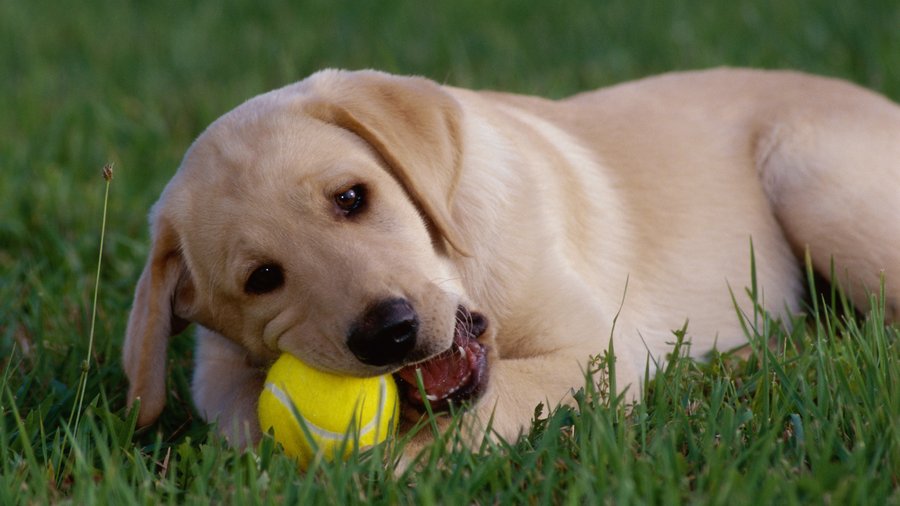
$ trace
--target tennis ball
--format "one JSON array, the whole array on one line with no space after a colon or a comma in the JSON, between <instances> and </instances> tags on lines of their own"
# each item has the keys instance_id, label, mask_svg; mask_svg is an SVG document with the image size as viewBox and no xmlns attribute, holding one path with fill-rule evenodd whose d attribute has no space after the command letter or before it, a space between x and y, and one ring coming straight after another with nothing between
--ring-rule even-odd
<instances>
[{"instance_id":1,"label":"tennis ball","mask_svg":"<svg viewBox=\"0 0 900 506\"><path fill-rule=\"evenodd\" d=\"M396 431L398 421L399 399L396 385L391 375L363 378L336 375L318 370L286 353L278 358L269 371L258 403L258 416L263 433L272 428L274 439L282 445L287 453L297 458L301 468L305 469L318 452L328 461L338 457L346 460L356 443L361 447L378 444Z\"/></svg>"}]
</instances>

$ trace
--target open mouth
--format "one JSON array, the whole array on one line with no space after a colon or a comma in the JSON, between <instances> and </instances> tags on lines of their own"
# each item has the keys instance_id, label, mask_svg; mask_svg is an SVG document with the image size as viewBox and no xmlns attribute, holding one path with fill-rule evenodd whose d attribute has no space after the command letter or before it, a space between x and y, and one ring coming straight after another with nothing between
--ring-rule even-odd
<instances>
[{"instance_id":1,"label":"open mouth","mask_svg":"<svg viewBox=\"0 0 900 506\"><path fill-rule=\"evenodd\" d=\"M456 314L456 324L453 343L449 349L425 361L408 366L395 373L401 394L406 403L420 411L425 411L425 399L430 405L432 410L438 411L447 409L451 403L460 404L478 397L483 391L487 383L487 350L477 339L488 327L487 319L479 313L469 311L460 305ZM425 393L424 400L418 387L418 375L420 375Z\"/></svg>"}]
</instances>

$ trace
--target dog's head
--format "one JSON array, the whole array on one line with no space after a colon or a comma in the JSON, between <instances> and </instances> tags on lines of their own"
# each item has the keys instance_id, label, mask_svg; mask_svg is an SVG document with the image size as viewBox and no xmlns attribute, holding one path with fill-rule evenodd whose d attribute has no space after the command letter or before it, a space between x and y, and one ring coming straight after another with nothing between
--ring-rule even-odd
<instances>
[{"instance_id":1,"label":"dog's head","mask_svg":"<svg viewBox=\"0 0 900 506\"><path fill-rule=\"evenodd\" d=\"M124 345L124 365L130 381L129 402L141 397L140 424L152 422L163 409L167 339L194 321L242 345L256 360L269 360L286 351L319 368L346 375L367 376L392 372L450 349L454 342L466 348L465 334L476 335L484 331L484 320L469 312L450 258L467 254L466 235L454 219L452 202L461 171L461 110L455 99L432 81L368 72L323 71L302 82L256 97L217 120L197 139L151 213L152 249L137 287Z\"/></svg>"}]
</instances>

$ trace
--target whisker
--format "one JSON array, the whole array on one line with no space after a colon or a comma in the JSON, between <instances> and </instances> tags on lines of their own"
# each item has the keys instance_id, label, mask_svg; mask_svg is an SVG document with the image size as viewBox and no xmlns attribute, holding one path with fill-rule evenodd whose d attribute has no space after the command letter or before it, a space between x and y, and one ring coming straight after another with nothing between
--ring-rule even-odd
<instances>
[{"instance_id":1,"label":"whisker","mask_svg":"<svg viewBox=\"0 0 900 506\"><path fill-rule=\"evenodd\" d=\"M438 286L453 281L458 281L462 279L461 277L457 276L458 277L440 278L435 278L431 280L432 283Z\"/></svg>"}]
</instances>

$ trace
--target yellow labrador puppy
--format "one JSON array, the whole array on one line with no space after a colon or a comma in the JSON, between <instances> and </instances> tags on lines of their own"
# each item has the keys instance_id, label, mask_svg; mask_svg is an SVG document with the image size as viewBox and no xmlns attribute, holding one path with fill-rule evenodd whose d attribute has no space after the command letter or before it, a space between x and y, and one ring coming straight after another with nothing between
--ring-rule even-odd
<instances>
[{"instance_id":1,"label":"yellow labrador puppy","mask_svg":"<svg viewBox=\"0 0 900 506\"><path fill-rule=\"evenodd\" d=\"M826 276L833 257L843 286L860 308L885 275L889 318L896 317L900 283L900 106L846 82L794 73L722 69L650 78L560 100L452 88L424 79L373 72L322 71L299 83L253 98L213 123L192 146L151 213L152 249L137 287L124 346L124 365L130 381L129 400L141 399L139 424L157 419L166 400L166 341L192 322L199 326L193 394L198 410L240 445L260 437L255 407L267 365L285 351L318 368L356 377L392 373L406 386L420 369L429 401L438 409L452 402L464 405L476 439L490 417L497 435L513 439L528 425L536 405L564 403L584 383L587 361L615 344L617 385L635 396L646 365L662 361L685 321L694 357L745 343L731 295L750 313L751 239L761 303L776 315L797 307L803 284L798 258L808 249L816 267ZM404 415L416 418L424 405L415 388L403 388Z\"/></svg>"}]
</instances>

